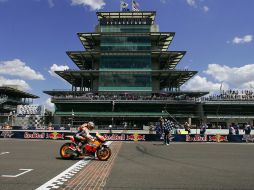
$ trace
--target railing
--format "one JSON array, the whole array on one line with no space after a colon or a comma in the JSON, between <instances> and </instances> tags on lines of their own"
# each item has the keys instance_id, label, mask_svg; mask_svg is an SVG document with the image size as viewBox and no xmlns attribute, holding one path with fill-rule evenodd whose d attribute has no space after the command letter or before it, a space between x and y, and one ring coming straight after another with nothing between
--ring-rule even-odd
<instances>
[{"instance_id":1,"label":"railing","mask_svg":"<svg viewBox=\"0 0 254 190\"><path fill-rule=\"evenodd\" d=\"M86 101L183 101L194 102L197 100L194 98L183 98L173 97L159 96L161 97L155 96L135 96L131 95L121 96L113 95L115 96L103 95L90 95L92 96L86 95L88 96L54 96L52 97L52 101L81 101L79 100Z\"/></svg>"},{"instance_id":2,"label":"railing","mask_svg":"<svg viewBox=\"0 0 254 190\"><path fill-rule=\"evenodd\" d=\"M9 126L11 129L16 130L36 130L40 129L45 130L66 130L77 131L80 125L72 125L74 126L67 124L53 124L55 125L47 126L40 126L36 127L32 126ZM95 130L143 130L143 128L141 127L130 126L118 125L113 125L111 128L110 125L97 125L95 128ZM0 124L0 129L4 129L5 123Z\"/></svg>"}]
</instances>

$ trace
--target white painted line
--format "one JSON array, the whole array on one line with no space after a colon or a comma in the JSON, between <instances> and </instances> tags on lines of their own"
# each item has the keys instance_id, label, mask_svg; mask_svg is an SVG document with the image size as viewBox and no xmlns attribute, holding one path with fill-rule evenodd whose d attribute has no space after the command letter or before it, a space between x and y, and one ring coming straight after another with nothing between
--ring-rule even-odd
<instances>
[{"instance_id":1,"label":"white painted line","mask_svg":"<svg viewBox=\"0 0 254 190\"><path fill-rule=\"evenodd\" d=\"M9 154L11 152L1 152L0 155Z\"/></svg>"},{"instance_id":2,"label":"white painted line","mask_svg":"<svg viewBox=\"0 0 254 190\"><path fill-rule=\"evenodd\" d=\"M69 176L71 171L82 165L82 167L83 167L88 164L91 160L80 160L80 161L70 167L58 175L41 186L36 189L37 190L45 190L50 189L56 187L54 188L58 188L58 186L56 186L56 183L59 181L64 181L67 179L72 178ZM65 180L63 180L64 178Z\"/></svg>"},{"instance_id":3,"label":"white painted line","mask_svg":"<svg viewBox=\"0 0 254 190\"><path fill-rule=\"evenodd\" d=\"M45 190L56 189L60 187L57 185L61 184L58 182L65 182L69 179L73 177L73 175L75 175L73 171L78 172L91 161L90 159L88 160L81 160L64 171L55 177L39 187L35 190ZM109 146L112 142L113 141L107 141Z\"/></svg>"},{"instance_id":4,"label":"white painted line","mask_svg":"<svg viewBox=\"0 0 254 190\"><path fill-rule=\"evenodd\" d=\"M27 173L33 170L34 169L18 169L21 170L25 170L25 171L19 174L15 175L2 175L2 177L18 177L25 174L26 173Z\"/></svg>"}]
</instances>

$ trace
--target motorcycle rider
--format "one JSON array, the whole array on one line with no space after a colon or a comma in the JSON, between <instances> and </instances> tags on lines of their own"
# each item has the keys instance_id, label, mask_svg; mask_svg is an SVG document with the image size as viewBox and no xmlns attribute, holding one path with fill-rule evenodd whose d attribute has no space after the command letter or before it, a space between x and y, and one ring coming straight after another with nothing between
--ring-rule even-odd
<instances>
[{"instance_id":1,"label":"motorcycle rider","mask_svg":"<svg viewBox=\"0 0 254 190\"><path fill-rule=\"evenodd\" d=\"M92 140L93 142L94 138L94 137L90 135L90 131L92 131L95 127L95 126L94 122L90 121L90 122L82 124L79 128L77 133L74 135L76 136L74 136L77 143L77 144L76 148L79 153L81 153L81 146L87 143L88 143L88 141Z\"/></svg>"}]
</instances>

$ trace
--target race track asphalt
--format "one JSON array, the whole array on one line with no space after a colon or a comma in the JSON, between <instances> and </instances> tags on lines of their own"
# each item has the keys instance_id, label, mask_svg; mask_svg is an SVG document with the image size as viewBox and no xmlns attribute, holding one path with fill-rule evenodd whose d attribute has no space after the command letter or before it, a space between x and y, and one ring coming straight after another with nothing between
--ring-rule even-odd
<instances>
[{"instance_id":1,"label":"race track asphalt","mask_svg":"<svg viewBox=\"0 0 254 190\"><path fill-rule=\"evenodd\" d=\"M28 140L6 139L0 139L0 152L10 152L7 154L0 155L0 189L3 190L15 190L13 189L26 190L35 189L41 185L57 175L78 161L79 160L62 160L59 156L59 150L64 141L54 141ZM20 176L16 177L2 177L2 175L16 175L24 171L19 169L33 169L33 170Z\"/></svg>"},{"instance_id":2,"label":"race track asphalt","mask_svg":"<svg viewBox=\"0 0 254 190\"><path fill-rule=\"evenodd\" d=\"M254 189L254 164L253 160L254 156L254 144L206 143L174 143L168 146L163 145L158 142L140 142L138 143L124 143L120 152L119 153L114 166L108 179L104 189L175 189L179 190L180 189L217 189L230 190L235 189L239 190L248 189Z\"/></svg>"},{"instance_id":3,"label":"race track asphalt","mask_svg":"<svg viewBox=\"0 0 254 190\"><path fill-rule=\"evenodd\" d=\"M98 165L102 168L107 167L108 174L102 186L95 188L86 184L86 189L103 189L107 190L128 189L174 189L181 190L198 189L221 190L241 189L245 190L250 189L254 189L254 164L253 160L254 154L254 144L249 144L243 143L239 144L235 143L173 143L167 147L160 142L122 142L118 152L108 161L104 162L96 160L92 161L82 169L84 171L88 169L92 172L98 170ZM7 154L0 155L0 189L5 190L19 189L20 190L35 189L54 177L75 163L80 160L63 160L59 158L59 148L65 141L53 141L24 140L0 139L0 152L11 152ZM1 177L4 174L17 174L21 168L32 169L34 170L16 178L11 178ZM102 176L104 170L99 169L93 177L96 181L101 174ZM81 187L77 188L73 186L68 186L68 182L61 188L68 187L68 189L84 189ZM111 151L115 151L114 146L121 142L113 142ZM82 171L80 171L79 176L82 180ZM87 171L83 174L87 176ZM106 167L110 164L112 166Z\"/></svg>"}]
</instances>

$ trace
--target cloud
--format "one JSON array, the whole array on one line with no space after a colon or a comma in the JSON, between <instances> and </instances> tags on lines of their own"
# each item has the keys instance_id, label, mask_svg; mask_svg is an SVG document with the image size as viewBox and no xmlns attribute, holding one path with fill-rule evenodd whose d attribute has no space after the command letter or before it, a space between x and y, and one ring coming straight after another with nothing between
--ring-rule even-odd
<instances>
[{"instance_id":1,"label":"cloud","mask_svg":"<svg viewBox=\"0 0 254 190\"><path fill-rule=\"evenodd\" d=\"M52 8L55 6L55 5L53 1L54 0L48 0L49 7Z\"/></svg>"},{"instance_id":2,"label":"cloud","mask_svg":"<svg viewBox=\"0 0 254 190\"><path fill-rule=\"evenodd\" d=\"M204 12L208 12L209 11L209 7L207 6L203 6L203 8Z\"/></svg>"},{"instance_id":3,"label":"cloud","mask_svg":"<svg viewBox=\"0 0 254 190\"><path fill-rule=\"evenodd\" d=\"M94 10L98 10L103 8L105 5L105 4L104 0L71 0L72 3L70 4L75 6L76 5L89 6L92 11Z\"/></svg>"},{"instance_id":4,"label":"cloud","mask_svg":"<svg viewBox=\"0 0 254 190\"><path fill-rule=\"evenodd\" d=\"M205 73L212 76L214 79L220 82L224 82L230 85L230 88L245 88L250 87L250 84L254 85L254 71L253 73L254 68L254 64L249 64L239 67L230 67L225 65L213 64L209 64L208 67L209 68L205 71L203 72Z\"/></svg>"},{"instance_id":5,"label":"cloud","mask_svg":"<svg viewBox=\"0 0 254 190\"><path fill-rule=\"evenodd\" d=\"M251 35L246 35L242 37L234 37L234 40L233 38L232 43L236 44L240 44L249 43L253 40L253 36Z\"/></svg>"},{"instance_id":6,"label":"cloud","mask_svg":"<svg viewBox=\"0 0 254 190\"><path fill-rule=\"evenodd\" d=\"M1 76L0 77L0 86L11 86L16 87L20 90L27 91L27 90L31 90L30 86L23 80L16 79L10 80L12 79L7 79Z\"/></svg>"},{"instance_id":7,"label":"cloud","mask_svg":"<svg viewBox=\"0 0 254 190\"><path fill-rule=\"evenodd\" d=\"M187 4L192 7L197 7L196 2L195 0L186 0Z\"/></svg>"},{"instance_id":8,"label":"cloud","mask_svg":"<svg viewBox=\"0 0 254 190\"><path fill-rule=\"evenodd\" d=\"M165 0L160 0L161 3L166 4L168 2Z\"/></svg>"},{"instance_id":9,"label":"cloud","mask_svg":"<svg viewBox=\"0 0 254 190\"><path fill-rule=\"evenodd\" d=\"M51 69L47 72L49 72L51 76L55 77L60 78L59 75L56 74L55 71L62 71L67 70L70 68L68 66L60 65L58 66L57 64L53 64L50 68Z\"/></svg>"},{"instance_id":10,"label":"cloud","mask_svg":"<svg viewBox=\"0 0 254 190\"><path fill-rule=\"evenodd\" d=\"M55 110L55 106L54 103L51 103L51 98L48 98L45 103L46 110L47 109L51 111L54 111Z\"/></svg>"},{"instance_id":11,"label":"cloud","mask_svg":"<svg viewBox=\"0 0 254 190\"><path fill-rule=\"evenodd\" d=\"M211 93L215 92L220 90L221 84L222 83L216 83L209 81L208 81L206 77L202 77L198 75L196 75L185 84L182 86L182 90L201 91L207 91ZM225 84L225 88L228 88L228 86L229 85Z\"/></svg>"},{"instance_id":12,"label":"cloud","mask_svg":"<svg viewBox=\"0 0 254 190\"><path fill-rule=\"evenodd\" d=\"M208 76L200 77L202 76L197 75L185 83L181 88L181 90L207 91L209 91L211 95L212 94L218 94L220 91L220 89L225 90L233 89L236 90L246 90L250 89L253 90L254 88L254 64L250 64L244 65L240 67L230 67L225 65L213 64L209 64L207 70L203 71L204 75L209 75L211 79L209 80L208 81Z\"/></svg>"},{"instance_id":13,"label":"cloud","mask_svg":"<svg viewBox=\"0 0 254 190\"><path fill-rule=\"evenodd\" d=\"M44 77L40 73L35 71L28 66L25 65L27 64L18 59L13 59L15 60L7 61L0 61L0 74L15 76L17 76L25 79L34 80L45 80Z\"/></svg>"},{"instance_id":14,"label":"cloud","mask_svg":"<svg viewBox=\"0 0 254 190\"><path fill-rule=\"evenodd\" d=\"M186 0L187 3L190 7L202 9L204 12L208 12L210 10L208 6L207 5L203 6L201 5L203 1L199 0Z\"/></svg>"}]
</instances>

